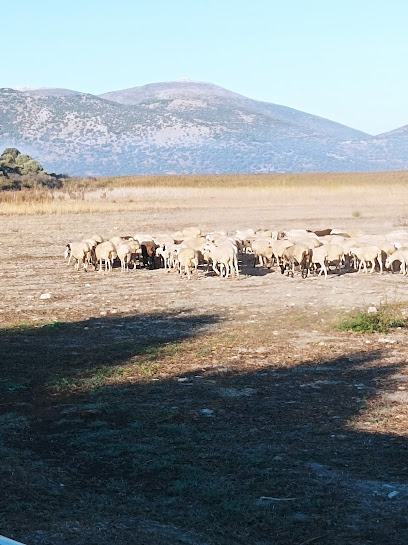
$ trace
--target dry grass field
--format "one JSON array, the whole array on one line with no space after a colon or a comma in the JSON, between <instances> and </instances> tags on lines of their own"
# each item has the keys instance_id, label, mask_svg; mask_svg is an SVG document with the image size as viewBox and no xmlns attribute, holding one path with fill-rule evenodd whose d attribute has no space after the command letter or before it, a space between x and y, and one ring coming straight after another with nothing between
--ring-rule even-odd
<instances>
[{"instance_id":1,"label":"dry grass field","mask_svg":"<svg viewBox=\"0 0 408 545\"><path fill-rule=\"evenodd\" d=\"M31 545L140 545L305 545L311 543L330 545L404 544L408 538L408 399L407 336L404 328L369 334L341 331L338 324L355 310L385 304L405 315L408 305L408 279L398 274L331 274L328 279L289 277L253 265L243 257L240 278L223 280L201 271L189 281L163 269L105 273L75 271L62 259L66 242L99 232L106 237L137 232L162 233L197 224L205 231L248 227L357 229L367 233L385 233L408 225L408 178L403 172L386 174L297 176L191 178L111 180L77 181L70 190L1 195L0 205L0 533Z\"/></svg>"}]
</instances>

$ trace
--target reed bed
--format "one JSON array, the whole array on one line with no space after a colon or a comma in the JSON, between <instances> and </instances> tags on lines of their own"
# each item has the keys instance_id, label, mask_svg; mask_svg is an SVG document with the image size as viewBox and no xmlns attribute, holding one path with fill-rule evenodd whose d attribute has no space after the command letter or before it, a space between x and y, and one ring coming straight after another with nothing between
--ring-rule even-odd
<instances>
[{"instance_id":1,"label":"reed bed","mask_svg":"<svg viewBox=\"0 0 408 545\"><path fill-rule=\"evenodd\" d=\"M18 215L59 214L161 210L174 210L186 208L200 208L204 204L216 208L231 200L244 206L246 202L273 203L271 202L317 201L323 198L330 198L355 201L357 206L362 202L384 202L396 201L408 204L408 172L387 172L383 173L345 173L315 174L203 176L141 176L91 179L87 178L68 180L61 189L36 188L18 191L0 191L0 215Z\"/></svg>"}]
</instances>

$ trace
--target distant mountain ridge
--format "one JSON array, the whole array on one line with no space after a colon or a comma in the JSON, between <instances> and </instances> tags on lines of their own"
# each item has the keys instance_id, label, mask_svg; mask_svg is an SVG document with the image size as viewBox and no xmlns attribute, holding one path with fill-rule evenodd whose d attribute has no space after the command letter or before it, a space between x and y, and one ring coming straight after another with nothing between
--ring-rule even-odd
<instances>
[{"instance_id":1,"label":"distant mountain ridge","mask_svg":"<svg viewBox=\"0 0 408 545\"><path fill-rule=\"evenodd\" d=\"M323 118L284 106L254 100L209 83L180 81L154 84L107 93L97 96L66 89L41 88L20 90L8 88L0 89L0 147L16 147L37 158L48 170L78 175L105 175L191 173L282 172L394 170L408 168L408 156L406 152L408 137L408 126L376 137Z\"/></svg>"}]
</instances>

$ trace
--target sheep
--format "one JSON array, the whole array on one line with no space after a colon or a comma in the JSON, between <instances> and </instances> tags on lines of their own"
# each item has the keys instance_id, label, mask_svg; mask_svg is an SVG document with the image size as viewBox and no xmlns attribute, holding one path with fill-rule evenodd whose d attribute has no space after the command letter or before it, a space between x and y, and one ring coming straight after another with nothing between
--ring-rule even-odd
<instances>
[{"instance_id":1,"label":"sheep","mask_svg":"<svg viewBox=\"0 0 408 545\"><path fill-rule=\"evenodd\" d=\"M330 229L327 229L311 231L308 230L308 232L313 233L317 236L319 237L323 237L332 234L332 229L328 228Z\"/></svg>"},{"instance_id":2,"label":"sheep","mask_svg":"<svg viewBox=\"0 0 408 545\"><path fill-rule=\"evenodd\" d=\"M207 238L200 236L196 236L198 237L190 237L185 239L181 244L181 248L188 248L192 249L196 251L201 251L208 242Z\"/></svg>"},{"instance_id":3,"label":"sheep","mask_svg":"<svg viewBox=\"0 0 408 545\"><path fill-rule=\"evenodd\" d=\"M90 237L90 238L97 242L98 244L104 242L104 238L101 236L97 234L95 234Z\"/></svg>"},{"instance_id":4,"label":"sheep","mask_svg":"<svg viewBox=\"0 0 408 545\"><path fill-rule=\"evenodd\" d=\"M174 237L173 239L170 235L164 234L159 234L161 235L156 235L153 237L153 241L160 247L167 246L171 244L174 244Z\"/></svg>"},{"instance_id":5,"label":"sheep","mask_svg":"<svg viewBox=\"0 0 408 545\"><path fill-rule=\"evenodd\" d=\"M172 253L170 246L161 246L163 247L159 247L156 251L156 255L160 257L162 259L163 263L165 269L170 268L171 265Z\"/></svg>"},{"instance_id":6,"label":"sheep","mask_svg":"<svg viewBox=\"0 0 408 545\"><path fill-rule=\"evenodd\" d=\"M78 270L81 262L86 273L89 264L93 259L93 248L86 242L80 241L82 242L72 242L67 244L65 249L64 256L66 260L68 257L68 264L70 266L71 258L75 258L75 270Z\"/></svg>"},{"instance_id":7,"label":"sheep","mask_svg":"<svg viewBox=\"0 0 408 545\"><path fill-rule=\"evenodd\" d=\"M92 249L94 249L98 243L97 241L91 238L87 238L82 240L82 242L84 242L88 244Z\"/></svg>"},{"instance_id":8,"label":"sheep","mask_svg":"<svg viewBox=\"0 0 408 545\"><path fill-rule=\"evenodd\" d=\"M336 269L340 274L341 270L341 266L344 256L344 252L342 246L335 244L328 244L324 245L327 249L327 262L328 266L332 263L336 264Z\"/></svg>"},{"instance_id":9,"label":"sheep","mask_svg":"<svg viewBox=\"0 0 408 545\"><path fill-rule=\"evenodd\" d=\"M267 229L259 229L255 232L255 236L261 238L272 238L272 231Z\"/></svg>"},{"instance_id":10,"label":"sheep","mask_svg":"<svg viewBox=\"0 0 408 545\"><path fill-rule=\"evenodd\" d=\"M295 266L300 266L302 277L306 276L308 270L310 250L308 246L301 244L296 244L289 247L283 252L282 261L281 272L283 274L287 266L291 267L287 274L291 274L292 278L294 277Z\"/></svg>"},{"instance_id":11,"label":"sheep","mask_svg":"<svg viewBox=\"0 0 408 545\"><path fill-rule=\"evenodd\" d=\"M138 241L131 239L126 242L126 244L130 247L131 251L131 256L130 263L133 263L133 267L135 270L136 266L136 257L140 258L139 259L139 263L140 265L141 246Z\"/></svg>"},{"instance_id":12,"label":"sheep","mask_svg":"<svg viewBox=\"0 0 408 545\"><path fill-rule=\"evenodd\" d=\"M117 247L123 243L128 241L123 237L115 236L109 239L109 241L116 247Z\"/></svg>"},{"instance_id":13,"label":"sheep","mask_svg":"<svg viewBox=\"0 0 408 545\"><path fill-rule=\"evenodd\" d=\"M145 241L141 242L141 250L143 262L144 267L149 266L150 270L155 268L155 257L158 246L154 241L150 240L151 241Z\"/></svg>"},{"instance_id":14,"label":"sheep","mask_svg":"<svg viewBox=\"0 0 408 545\"><path fill-rule=\"evenodd\" d=\"M123 272L127 270L129 270L129 264L131 260L132 256L132 250L129 244L127 243L121 243L116 247L117 255L121 263L121 269Z\"/></svg>"},{"instance_id":15,"label":"sheep","mask_svg":"<svg viewBox=\"0 0 408 545\"><path fill-rule=\"evenodd\" d=\"M272 240L271 245L272 250L273 252L273 256L275 259L277 266L280 266L281 262L281 260L286 249L294 245L294 242L290 241L286 239L282 239L278 240Z\"/></svg>"},{"instance_id":16,"label":"sheep","mask_svg":"<svg viewBox=\"0 0 408 545\"><path fill-rule=\"evenodd\" d=\"M193 266L197 271L198 261L198 257L197 253L194 249L188 248L182 248L178 253L178 270L179 274L182 274L182 268L184 268L184 272L186 273L189 280L191 279L191 270Z\"/></svg>"},{"instance_id":17,"label":"sheep","mask_svg":"<svg viewBox=\"0 0 408 545\"><path fill-rule=\"evenodd\" d=\"M318 264L320 266L319 277L324 271L325 279L327 279L328 254L327 246L324 245L316 248L313 248L310 252L310 265L316 269ZM311 273L309 272L308 275ZM310 266L309 270L310 271Z\"/></svg>"},{"instance_id":18,"label":"sheep","mask_svg":"<svg viewBox=\"0 0 408 545\"><path fill-rule=\"evenodd\" d=\"M319 239L315 238L310 238L302 239L304 238L300 238L295 240L296 244L302 244L308 246L310 250L311 249L318 247L323 245L323 244Z\"/></svg>"},{"instance_id":19,"label":"sheep","mask_svg":"<svg viewBox=\"0 0 408 545\"><path fill-rule=\"evenodd\" d=\"M396 262L400 262L400 272L404 275L408 275L408 247L401 247L389 256L387 258L385 262L385 266L388 270Z\"/></svg>"},{"instance_id":20,"label":"sheep","mask_svg":"<svg viewBox=\"0 0 408 545\"><path fill-rule=\"evenodd\" d=\"M231 243L227 243L217 246L211 243L209 243L203 250L205 260L212 262L212 268L217 275L218 276L223 277L225 272L225 277L228 277L231 271L232 276L239 276L238 257L237 247ZM220 269L216 268L219 264Z\"/></svg>"},{"instance_id":21,"label":"sheep","mask_svg":"<svg viewBox=\"0 0 408 545\"><path fill-rule=\"evenodd\" d=\"M367 273L368 271L367 266L367 262L371 262L372 266L370 273L374 272L376 261L376 259L379 265L381 274L383 271L382 256L381 249L377 246L364 246L360 247L354 247L350 248L350 252L352 256L356 258L359 262L358 272L359 274L364 266L364 272Z\"/></svg>"},{"instance_id":22,"label":"sheep","mask_svg":"<svg viewBox=\"0 0 408 545\"><path fill-rule=\"evenodd\" d=\"M112 264L113 260L117 257L117 253L116 248L111 241L106 241L97 245L94 251L95 253L95 269L99 261L99 272L102 272L103 268L103 262L105 262L105 271L112 271Z\"/></svg>"},{"instance_id":23,"label":"sheep","mask_svg":"<svg viewBox=\"0 0 408 545\"><path fill-rule=\"evenodd\" d=\"M171 234L171 238L173 239L175 243L181 243L186 237L184 236L182 231L175 231L175 232Z\"/></svg>"},{"instance_id":24,"label":"sheep","mask_svg":"<svg viewBox=\"0 0 408 545\"><path fill-rule=\"evenodd\" d=\"M154 241L154 237L150 234L136 233L137 234L133 235L133 239L141 244L144 241Z\"/></svg>"},{"instance_id":25,"label":"sheep","mask_svg":"<svg viewBox=\"0 0 408 545\"><path fill-rule=\"evenodd\" d=\"M254 256L254 263L253 265L255 268L257 259L259 259L259 263L262 267L263 263L263 259L265 256L265 252L268 252L268 248L270 248L272 244L273 238L258 238L253 240L251 246Z\"/></svg>"},{"instance_id":26,"label":"sheep","mask_svg":"<svg viewBox=\"0 0 408 545\"><path fill-rule=\"evenodd\" d=\"M199 237L201 234L201 229L195 226L190 226L192 227L187 227L182 230L182 231L184 238L190 238Z\"/></svg>"}]
</instances>

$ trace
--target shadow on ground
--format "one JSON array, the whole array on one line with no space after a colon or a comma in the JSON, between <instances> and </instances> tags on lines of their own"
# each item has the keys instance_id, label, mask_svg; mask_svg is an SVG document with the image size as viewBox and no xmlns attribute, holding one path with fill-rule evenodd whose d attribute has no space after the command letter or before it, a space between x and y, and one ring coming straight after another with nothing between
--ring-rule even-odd
<instances>
[{"instance_id":1,"label":"shadow on ground","mask_svg":"<svg viewBox=\"0 0 408 545\"><path fill-rule=\"evenodd\" d=\"M2 532L30 545L157 544L175 545L282 544L320 543L334 545L403 544L408 540L408 454L406 438L393 435L359 432L353 424L355 418L369 417L370 407L405 361L385 364L379 351L347 353L338 358L305 362L294 367L280 367L271 361L253 371L240 365L240 358L207 365L204 357L213 339L193 348L196 356L202 353L202 364L193 371L164 378L87 383L87 379L97 376L99 367L116 367L135 358L149 356L149 349L178 343L178 351L171 361L190 357L189 342L221 320L217 315L195 317L186 315L163 314L102 319L23 330L2 330L0 340L2 400L1 407L0 479L2 483L0 510ZM68 384L51 382L67 377L84 379L85 389ZM161 352L152 362L162 362L171 356Z\"/></svg>"}]
</instances>

